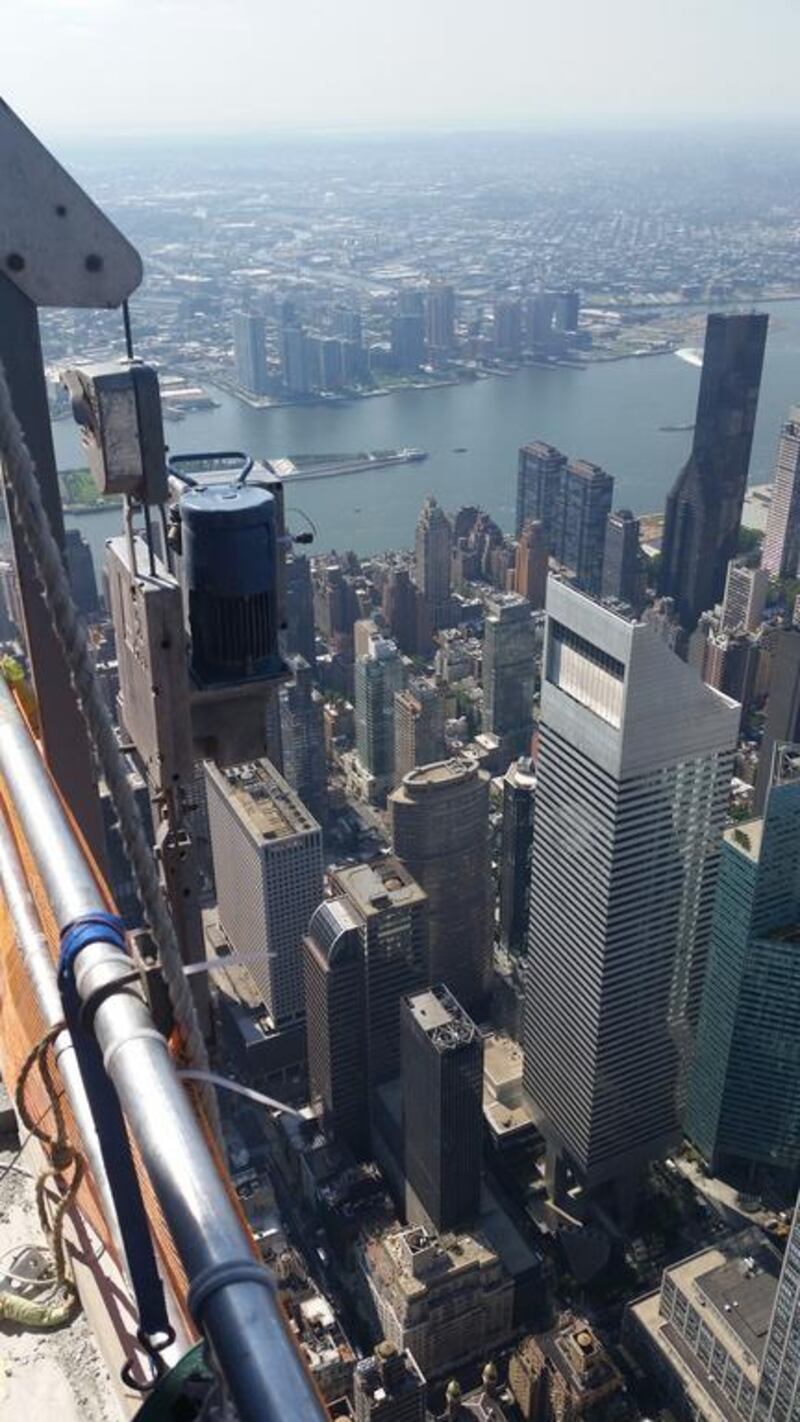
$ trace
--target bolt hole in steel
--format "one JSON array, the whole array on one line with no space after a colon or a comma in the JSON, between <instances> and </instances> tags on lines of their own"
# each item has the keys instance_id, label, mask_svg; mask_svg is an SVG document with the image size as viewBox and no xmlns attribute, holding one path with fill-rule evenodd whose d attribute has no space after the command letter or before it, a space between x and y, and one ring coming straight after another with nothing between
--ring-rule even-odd
<instances>
[{"instance_id":1,"label":"bolt hole in steel","mask_svg":"<svg viewBox=\"0 0 800 1422\"><path fill-rule=\"evenodd\" d=\"M67 213L67 209L66 205L62 203L55 204L55 212L58 217L66 217Z\"/></svg>"},{"instance_id":2,"label":"bolt hole in steel","mask_svg":"<svg viewBox=\"0 0 800 1422\"><path fill-rule=\"evenodd\" d=\"M85 262L85 267L88 272L92 273L96 273L101 271L103 267L103 260L101 256L95 253L87 255Z\"/></svg>"},{"instance_id":3,"label":"bolt hole in steel","mask_svg":"<svg viewBox=\"0 0 800 1422\"><path fill-rule=\"evenodd\" d=\"M26 264L23 256L15 251L7 255L6 261L6 265L9 270L13 272L20 272L24 269Z\"/></svg>"}]
</instances>

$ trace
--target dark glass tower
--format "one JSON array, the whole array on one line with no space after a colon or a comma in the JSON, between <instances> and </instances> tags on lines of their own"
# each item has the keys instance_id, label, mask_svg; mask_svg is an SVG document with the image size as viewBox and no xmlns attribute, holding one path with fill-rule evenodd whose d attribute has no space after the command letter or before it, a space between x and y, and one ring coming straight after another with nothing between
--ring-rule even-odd
<instances>
[{"instance_id":1,"label":"dark glass tower","mask_svg":"<svg viewBox=\"0 0 800 1422\"><path fill-rule=\"evenodd\" d=\"M759 393L768 318L766 314L729 315L711 314L707 322L702 374L691 453L667 499L659 592L673 598L683 627L691 632L702 612L722 599L727 566L736 551Z\"/></svg>"},{"instance_id":2,"label":"dark glass tower","mask_svg":"<svg viewBox=\"0 0 800 1422\"><path fill-rule=\"evenodd\" d=\"M407 1183L430 1224L439 1232L470 1226L479 1210L481 1181L483 1045L478 1029L446 987L442 984L403 1000L401 1010L401 1045L404 1147L404 1166Z\"/></svg>"},{"instance_id":3,"label":"dark glass tower","mask_svg":"<svg viewBox=\"0 0 800 1422\"><path fill-rule=\"evenodd\" d=\"M641 604L644 579L642 574L639 550L640 523L629 509L622 509L608 515L606 526L602 581L602 596L625 602L637 612Z\"/></svg>"}]
</instances>

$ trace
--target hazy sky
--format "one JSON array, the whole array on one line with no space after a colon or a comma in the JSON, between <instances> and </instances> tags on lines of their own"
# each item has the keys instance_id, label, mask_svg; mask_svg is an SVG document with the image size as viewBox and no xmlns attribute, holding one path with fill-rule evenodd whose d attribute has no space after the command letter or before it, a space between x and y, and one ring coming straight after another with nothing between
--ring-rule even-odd
<instances>
[{"instance_id":1,"label":"hazy sky","mask_svg":"<svg viewBox=\"0 0 800 1422\"><path fill-rule=\"evenodd\" d=\"M630 121L671 122L694 118L793 120L800 118L797 56L800 51L800 0L15 0L1 0L0 90L28 123L49 140L93 132L260 132L275 127L486 126Z\"/></svg>"}]
</instances>

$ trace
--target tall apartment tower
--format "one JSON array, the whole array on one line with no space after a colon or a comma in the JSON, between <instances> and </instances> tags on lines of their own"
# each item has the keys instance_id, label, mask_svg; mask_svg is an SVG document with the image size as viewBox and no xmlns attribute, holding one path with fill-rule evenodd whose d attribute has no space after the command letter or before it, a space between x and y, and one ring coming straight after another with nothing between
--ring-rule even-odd
<instances>
[{"instance_id":1,"label":"tall apartment tower","mask_svg":"<svg viewBox=\"0 0 800 1422\"><path fill-rule=\"evenodd\" d=\"M780 748L763 817L743 822L724 833L706 978L686 1118L687 1133L708 1160L715 1175L727 1165L741 1163L786 1171L796 1184L800 1178L800 930L800 768L797 747Z\"/></svg>"},{"instance_id":2,"label":"tall apartment tower","mask_svg":"<svg viewBox=\"0 0 800 1422\"><path fill-rule=\"evenodd\" d=\"M548 572L548 547L542 522L537 519L530 519L525 522L518 540L515 558L514 583L515 591L527 599L533 610L541 610L545 606L546 587Z\"/></svg>"},{"instance_id":3,"label":"tall apartment tower","mask_svg":"<svg viewBox=\"0 0 800 1422\"><path fill-rule=\"evenodd\" d=\"M503 778L499 911L501 941L508 950L519 953L525 951L529 912L530 877L536 779L530 759L523 757L511 764Z\"/></svg>"},{"instance_id":4,"label":"tall apartment tower","mask_svg":"<svg viewBox=\"0 0 800 1422\"><path fill-rule=\"evenodd\" d=\"M769 588L769 574L762 568L748 568L734 559L728 565L722 611L721 630L727 632L743 631L749 633L756 632L761 624Z\"/></svg>"},{"instance_id":5,"label":"tall apartment tower","mask_svg":"<svg viewBox=\"0 0 800 1422\"><path fill-rule=\"evenodd\" d=\"M494 334L496 355L514 360L519 359L522 349L522 303L516 298L503 298L494 302Z\"/></svg>"},{"instance_id":6,"label":"tall apartment tower","mask_svg":"<svg viewBox=\"0 0 800 1422\"><path fill-rule=\"evenodd\" d=\"M795 743L800 741L800 627L781 628L775 635L772 646L767 707L755 782L754 809L757 815L762 813L772 778L775 747L781 743Z\"/></svg>"},{"instance_id":7,"label":"tall apartment tower","mask_svg":"<svg viewBox=\"0 0 800 1422\"><path fill-rule=\"evenodd\" d=\"M430 613L431 625L434 631L448 624L450 612L452 546L452 527L446 515L431 494L424 502L416 527L416 584Z\"/></svg>"},{"instance_id":8,"label":"tall apartment tower","mask_svg":"<svg viewBox=\"0 0 800 1422\"><path fill-rule=\"evenodd\" d=\"M499 737L503 757L506 761L530 752L533 729L533 701L536 677L535 664L535 628L530 605L526 598L516 593L497 593L487 599L485 616L482 678L484 695L482 717L482 729Z\"/></svg>"},{"instance_id":9,"label":"tall apartment tower","mask_svg":"<svg viewBox=\"0 0 800 1422\"><path fill-rule=\"evenodd\" d=\"M771 576L795 578L800 568L800 405L790 408L789 415L781 430L772 496L761 557L761 565Z\"/></svg>"},{"instance_id":10,"label":"tall apartment tower","mask_svg":"<svg viewBox=\"0 0 800 1422\"><path fill-rule=\"evenodd\" d=\"M585 460L570 460L566 468L563 483L563 502L561 539L552 550L557 559L573 572L580 587L593 594L600 594L607 521L613 499L613 478L599 466Z\"/></svg>"},{"instance_id":11,"label":"tall apartment tower","mask_svg":"<svg viewBox=\"0 0 800 1422\"><path fill-rule=\"evenodd\" d=\"M553 552L560 537L563 474L567 463L566 456L545 441L534 441L519 449L515 531L519 538L527 521L534 520L540 522L543 538L548 552Z\"/></svg>"},{"instance_id":12,"label":"tall apartment tower","mask_svg":"<svg viewBox=\"0 0 800 1422\"><path fill-rule=\"evenodd\" d=\"M254 313L238 312L233 317L234 356L236 379L240 387L251 393L261 395L268 391L268 381L266 351L266 328L264 318Z\"/></svg>"},{"instance_id":13,"label":"tall apartment tower","mask_svg":"<svg viewBox=\"0 0 800 1422\"><path fill-rule=\"evenodd\" d=\"M452 285L440 284L431 287L425 298L425 323L427 344L433 353L450 351L454 343L455 327L455 293Z\"/></svg>"},{"instance_id":14,"label":"tall apartment tower","mask_svg":"<svg viewBox=\"0 0 800 1422\"><path fill-rule=\"evenodd\" d=\"M625 603L638 613L641 607L644 581L639 547L640 523L629 509L622 509L608 514L606 526L601 591L604 598L614 599Z\"/></svg>"},{"instance_id":15,"label":"tall apartment tower","mask_svg":"<svg viewBox=\"0 0 800 1422\"><path fill-rule=\"evenodd\" d=\"M673 597L682 626L691 632L703 610L714 607L722 598L727 566L736 553L756 415L768 319L764 314L713 314L708 317L702 371L691 453L668 496L661 554L660 594Z\"/></svg>"},{"instance_id":16,"label":"tall apartment tower","mask_svg":"<svg viewBox=\"0 0 800 1422\"><path fill-rule=\"evenodd\" d=\"M369 1154L369 1087L364 1067L366 1056L365 986L362 938L359 924L345 898L323 901L313 914L303 944L307 1053L310 1102L320 1113L326 1134L349 1146L358 1159Z\"/></svg>"},{"instance_id":17,"label":"tall apartment tower","mask_svg":"<svg viewBox=\"0 0 800 1422\"><path fill-rule=\"evenodd\" d=\"M411 1353L407 1350L400 1351L391 1341L383 1340L376 1345L373 1355L358 1362L353 1376L353 1391L355 1422L427 1422L427 1392L425 1380Z\"/></svg>"},{"instance_id":18,"label":"tall apartment tower","mask_svg":"<svg viewBox=\"0 0 800 1422\"><path fill-rule=\"evenodd\" d=\"M551 577L549 581L537 779L524 1034L524 1090L547 1143L550 1184L558 1196L565 1162L588 1188L617 1181L621 1207L638 1171L677 1137L683 1049L689 1045L699 1010L723 822L739 724L739 706L706 686L645 623L633 621Z\"/></svg>"},{"instance_id":19,"label":"tall apartment tower","mask_svg":"<svg viewBox=\"0 0 800 1422\"><path fill-rule=\"evenodd\" d=\"M482 1105L483 1065L483 1043L477 1028L451 992L441 983L404 1000L401 1010L402 1079L404 1169L409 1195L407 1205L410 1222L425 1224L439 1232L468 1228L476 1219L480 1203L483 1118Z\"/></svg>"},{"instance_id":20,"label":"tall apartment tower","mask_svg":"<svg viewBox=\"0 0 800 1422\"><path fill-rule=\"evenodd\" d=\"M795 1422L800 1413L800 1199L798 1199L787 1244L762 1361L760 1381L752 1416L754 1422Z\"/></svg>"},{"instance_id":21,"label":"tall apartment tower","mask_svg":"<svg viewBox=\"0 0 800 1422\"><path fill-rule=\"evenodd\" d=\"M292 675L292 680L280 688L279 697L283 767L285 777L318 822L323 825L327 818L327 791L324 737L324 704L322 696L314 689L310 665L300 656L293 656L287 659Z\"/></svg>"},{"instance_id":22,"label":"tall apartment tower","mask_svg":"<svg viewBox=\"0 0 800 1422\"><path fill-rule=\"evenodd\" d=\"M366 650L356 657L354 678L355 684L355 720L357 757L368 784L368 799L372 802L381 802L393 783L394 771L394 723L395 693L403 688L405 681L405 666L393 641L373 631L366 638Z\"/></svg>"},{"instance_id":23,"label":"tall apartment tower","mask_svg":"<svg viewBox=\"0 0 800 1422\"><path fill-rule=\"evenodd\" d=\"M361 936L364 981L363 1008L365 1037L362 1071L370 1092L398 1075L400 1062L400 1003L403 997L428 985L431 980L428 937L428 906L426 894L401 862L389 856L371 863L335 871L332 877L333 890L343 895Z\"/></svg>"},{"instance_id":24,"label":"tall apartment tower","mask_svg":"<svg viewBox=\"0 0 800 1422\"><path fill-rule=\"evenodd\" d=\"M266 759L223 770L210 763L206 764L208 811L220 926L235 952L248 958L248 967L277 1029L304 1019L302 944L311 916L323 897L323 857L321 829L295 792Z\"/></svg>"},{"instance_id":25,"label":"tall apartment tower","mask_svg":"<svg viewBox=\"0 0 800 1422\"><path fill-rule=\"evenodd\" d=\"M435 682L421 678L414 678L406 689L395 694L394 728L395 734L395 761L394 766L395 784L399 784L406 774L418 766L441 760L445 753L444 725L445 721L445 701L442 688Z\"/></svg>"},{"instance_id":26,"label":"tall apartment tower","mask_svg":"<svg viewBox=\"0 0 800 1422\"><path fill-rule=\"evenodd\" d=\"M431 980L444 982L469 1011L480 1004L488 991L491 978L491 921L488 823L489 809L489 775L469 759L453 759L421 767L410 772L388 798L393 849L426 893L429 906L429 943Z\"/></svg>"}]
</instances>

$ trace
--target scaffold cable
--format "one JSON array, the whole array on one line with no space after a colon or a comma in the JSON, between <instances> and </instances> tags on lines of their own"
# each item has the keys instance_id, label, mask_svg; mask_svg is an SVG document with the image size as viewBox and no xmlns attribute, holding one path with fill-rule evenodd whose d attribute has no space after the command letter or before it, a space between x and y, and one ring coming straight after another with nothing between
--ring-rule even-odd
<instances>
[{"instance_id":1,"label":"scaffold cable","mask_svg":"<svg viewBox=\"0 0 800 1422\"><path fill-rule=\"evenodd\" d=\"M73 600L65 566L44 506L33 460L14 410L5 371L0 361L0 457L4 466L12 516L21 528L33 558L53 624L64 650L74 689L118 819L124 850L132 869L141 905L159 950L161 967L188 1065L207 1071L209 1060L192 993L184 973L178 942L160 885L155 864L106 703L95 678L86 628ZM213 1088L206 1082L200 1086L203 1106L213 1132L220 1138L219 1116Z\"/></svg>"}]
</instances>

